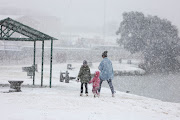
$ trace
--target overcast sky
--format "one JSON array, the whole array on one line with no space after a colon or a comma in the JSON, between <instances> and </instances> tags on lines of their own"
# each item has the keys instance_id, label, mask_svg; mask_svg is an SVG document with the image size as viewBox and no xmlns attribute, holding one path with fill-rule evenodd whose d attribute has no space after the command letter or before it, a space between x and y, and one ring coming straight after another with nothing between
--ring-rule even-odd
<instances>
[{"instance_id":1,"label":"overcast sky","mask_svg":"<svg viewBox=\"0 0 180 120\"><path fill-rule=\"evenodd\" d=\"M4 11L8 8L12 8L23 9L31 11L37 11L37 13L40 13L46 15L52 15L61 18L63 23L68 25L81 26L89 26L93 27L98 26L102 26L104 22L104 6L105 8L105 18L106 23L114 21L120 23L122 19L122 13L126 11L138 11L142 12L147 15L147 14L152 15L156 15L162 18L165 18L171 21L172 21L172 23L180 28L180 13L177 11L180 11L180 0L0 0L0 8L5 8Z\"/></svg>"}]
</instances>

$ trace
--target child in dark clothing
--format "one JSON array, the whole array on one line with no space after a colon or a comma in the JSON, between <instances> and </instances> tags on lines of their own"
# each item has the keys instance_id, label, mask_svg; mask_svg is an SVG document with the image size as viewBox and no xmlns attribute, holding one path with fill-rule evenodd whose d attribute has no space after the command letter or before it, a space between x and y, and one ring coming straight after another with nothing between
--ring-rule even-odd
<instances>
[{"instance_id":1,"label":"child in dark clothing","mask_svg":"<svg viewBox=\"0 0 180 120\"><path fill-rule=\"evenodd\" d=\"M83 64L80 69L78 76L78 82L80 78L81 85L81 89L80 96L84 95L83 94L83 85L85 85L85 93L87 97L88 95L88 83L91 79L91 75L89 66L87 65L87 61L85 60L84 59Z\"/></svg>"}]
</instances>

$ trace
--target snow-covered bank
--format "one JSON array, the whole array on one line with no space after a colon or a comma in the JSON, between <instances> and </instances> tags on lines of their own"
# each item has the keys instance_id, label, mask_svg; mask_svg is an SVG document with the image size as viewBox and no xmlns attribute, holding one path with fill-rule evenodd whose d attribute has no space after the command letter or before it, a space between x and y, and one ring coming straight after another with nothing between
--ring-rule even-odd
<instances>
[{"instance_id":1,"label":"snow-covered bank","mask_svg":"<svg viewBox=\"0 0 180 120\"><path fill-rule=\"evenodd\" d=\"M120 119L131 120L180 120L180 104L164 102L157 100L133 95L119 92L117 91L115 98L112 98L111 95L110 90L106 88L102 88L102 92L100 98L93 98L91 90L91 85L89 85L89 95L87 98L86 96L80 97L79 94L80 84L72 81L68 84L64 83L60 83L52 88L25 88L27 87L22 88L22 92L16 93L3 93L3 91L8 91L9 87L0 87L0 111L2 120L61 120L106 120L118 120Z\"/></svg>"}]
</instances>

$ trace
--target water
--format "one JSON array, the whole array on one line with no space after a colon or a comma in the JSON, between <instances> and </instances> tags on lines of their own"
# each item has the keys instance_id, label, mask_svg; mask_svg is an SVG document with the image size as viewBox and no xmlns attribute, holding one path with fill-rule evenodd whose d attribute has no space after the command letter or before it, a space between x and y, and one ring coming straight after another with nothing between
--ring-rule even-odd
<instances>
[{"instance_id":1,"label":"water","mask_svg":"<svg viewBox=\"0 0 180 120\"><path fill-rule=\"evenodd\" d=\"M180 73L176 74L168 74L170 75L164 74L157 74L141 76L120 76L116 77L113 79L113 83L115 90L118 90L123 92L130 91L130 94L134 94L147 97L158 99L163 101L180 103ZM107 83L105 82L104 81L102 86L109 87Z\"/></svg>"}]
</instances>

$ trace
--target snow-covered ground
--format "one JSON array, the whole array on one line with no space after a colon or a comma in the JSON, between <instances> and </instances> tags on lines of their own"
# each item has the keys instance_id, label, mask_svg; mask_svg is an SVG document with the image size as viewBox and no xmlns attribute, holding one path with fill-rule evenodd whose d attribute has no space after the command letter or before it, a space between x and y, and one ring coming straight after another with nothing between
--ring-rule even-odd
<instances>
[{"instance_id":1,"label":"snow-covered ground","mask_svg":"<svg viewBox=\"0 0 180 120\"><path fill-rule=\"evenodd\" d=\"M82 97L79 96L80 90L80 84L74 81L70 81L70 83L65 83L59 82L59 71L66 68L66 64L60 64L58 65L54 65L53 69L52 88L46 87L41 88L37 86L32 87L26 84L32 84L32 79L26 76L26 72L22 72L22 66L1 66L0 73L0 106L1 120L122 120L180 120L180 104L178 103L163 102L159 100L147 98L120 92L116 90L115 98L111 97L110 89L106 88L102 88L101 92L101 96L98 98L94 98L91 90L93 86L89 85L89 97L84 96ZM9 89L8 80L14 80L16 79L24 81L22 88L22 92L6 93ZM49 85L49 66L45 65L44 69L44 84L45 86ZM35 84L40 86L40 77L41 73L37 71ZM81 64L74 64L73 68L74 67L80 67Z\"/></svg>"},{"instance_id":2,"label":"snow-covered ground","mask_svg":"<svg viewBox=\"0 0 180 120\"><path fill-rule=\"evenodd\" d=\"M93 98L91 91L91 85L89 85L89 95L87 98L86 96L80 97L79 95L80 83L72 82L68 83L70 84L64 83L60 83L52 88L29 88L23 87L22 92L16 93L3 93L3 91L8 91L9 88L5 87L1 87L0 98L0 106L1 120L121 120L119 119L128 120L180 120L180 104L174 103L163 102L158 100L141 97L124 93L118 92L117 90L115 98L111 98L111 94L109 89L103 88L100 98Z\"/></svg>"}]
</instances>

